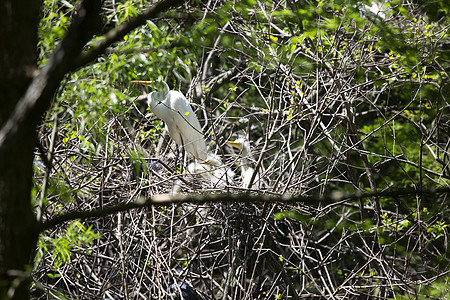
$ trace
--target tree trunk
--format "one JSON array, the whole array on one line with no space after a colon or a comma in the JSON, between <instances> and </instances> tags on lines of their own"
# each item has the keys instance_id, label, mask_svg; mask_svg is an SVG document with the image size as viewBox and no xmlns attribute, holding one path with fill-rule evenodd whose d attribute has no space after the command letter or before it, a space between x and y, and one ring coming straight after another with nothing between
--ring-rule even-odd
<instances>
[{"instance_id":1,"label":"tree trunk","mask_svg":"<svg viewBox=\"0 0 450 300\"><path fill-rule=\"evenodd\" d=\"M25 122L25 126L21 127L14 139L0 145L0 299L10 298L19 299L29 299L30 272L32 268L33 253L36 246L37 237L36 222L31 203L31 196L33 153L37 136L35 128L35 122ZM4 126L19 100L25 92L37 70L37 32L39 17L40 1L14 0L1 0L0 6L0 130Z\"/></svg>"}]
</instances>

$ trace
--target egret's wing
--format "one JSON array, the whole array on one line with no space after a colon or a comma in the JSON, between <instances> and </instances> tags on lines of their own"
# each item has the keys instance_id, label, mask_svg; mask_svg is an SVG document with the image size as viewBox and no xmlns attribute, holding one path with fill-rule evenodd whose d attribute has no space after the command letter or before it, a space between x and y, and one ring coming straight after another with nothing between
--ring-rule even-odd
<instances>
[{"instance_id":1,"label":"egret's wing","mask_svg":"<svg viewBox=\"0 0 450 300\"><path fill-rule=\"evenodd\" d=\"M200 124L189 103L182 93L175 91L170 91L168 97L170 107L175 114L173 120L173 126L177 126L176 132L178 132L183 141L183 145L187 151L191 153L195 157L200 160L207 160L207 153L206 144L202 133ZM175 141L177 141L175 137Z\"/></svg>"}]
</instances>

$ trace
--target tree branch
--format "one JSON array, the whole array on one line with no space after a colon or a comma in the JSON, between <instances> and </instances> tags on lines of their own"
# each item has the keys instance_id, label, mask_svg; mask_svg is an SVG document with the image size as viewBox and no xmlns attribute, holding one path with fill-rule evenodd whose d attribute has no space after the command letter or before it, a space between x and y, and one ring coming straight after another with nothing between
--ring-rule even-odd
<instances>
[{"instance_id":1,"label":"tree branch","mask_svg":"<svg viewBox=\"0 0 450 300\"><path fill-rule=\"evenodd\" d=\"M344 204L348 202L364 198L377 197L396 197L408 195L430 195L447 194L450 192L450 188L435 188L416 190L412 188L380 192L371 192L363 193L359 192L348 194L335 193L327 196L294 196L290 197L282 196L255 195L245 194L226 194L226 193L211 195L200 195L196 194L186 195L182 195L160 194L146 199L142 198L134 202L124 204L109 206L89 211L74 211L62 214L52 218L42 223L37 231L42 232L60 224L71 220L101 217L120 212L139 208L155 206L165 206L173 204L190 203L198 204L224 202L245 202L272 203L276 202L283 203L302 203L315 206L320 203L322 205L335 203Z\"/></svg>"},{"instance_id":2,"label":"tree branch","mask_svg":"<svg viewBox=\"0 0 450 300\"><path fill-rule=\"evenodd\" d=\"M172 7L183 3L183 0L165 0L157 3L153 6L149 7L144 13L132 18L127 22L122 23L118 28L112 29L105 34L103 39L99 41L96 45L91 48L86 52L80 55L75 64L76 67L80 67L85 65L89 63L106 51L107 48L115 42L120 40L127 34L132 30L140 26L144 25L148 19L156 17L160 13L169 9Z\"/></svg>"},{"instance_id":3,"label":"tree branch","mask_svg":"<svg viewBox=\"0 0 450 300\"><path fill-rule=\"evenodd\" d=\"M18 134L20 131L25 132L33 130L40 120L43 113L47 110L54 95L64 75L70 71L73 67L73 62L82 50L88 40L92 37L94 32L99 28L101 24L100 13L102 2L101 0L87 0L82 2L72 23L66 36L52 55L49 60L39 73L33 80L26 91L24 95L18 102L10 116L0 131L0 156L10 145L15 143L17 139L24 136Z\"/></svg>"},{"instance_id":4,"label":"tree branch","mask_svg":"<svg viewBox=\"0 0 450 300\"><path fill-rule=\"evenodd\" d=\"M48 62L34 79L23 96L18 102L9 119L0 130L0 154L4 153L7 146L20 136L17 133L21 130L30 130L35 128L39 121L43 113L47 110L54 95L64 75L90 62L103 53L108 46L124 37L128 32L137 27L143 25L148 18L154 17L159 13L175 5L184 2L180 0L168 0L159 2L148 9L144 13L133 18L128 22L122 24L116 29L112 30L105 34L105 38L87 52L81 55L82 49L92 37L101 27L101 20L100 13L103 1L99 0L87 0L82 2L72 23L65 38L63 40L58 48L51 56Z\"/></svg>"}]
</instances>

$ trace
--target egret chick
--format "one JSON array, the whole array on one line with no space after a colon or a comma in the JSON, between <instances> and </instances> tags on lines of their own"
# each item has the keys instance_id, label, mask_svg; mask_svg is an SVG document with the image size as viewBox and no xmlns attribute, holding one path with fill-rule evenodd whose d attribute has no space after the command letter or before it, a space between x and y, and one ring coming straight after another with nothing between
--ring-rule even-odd
<instances>
[{"instance_id":1,"label":"egret chick","mask_svg":"<svg viewBox=\"0 0 450 300\"><path fill-rule=\"evenodd\" d=\"M168 85L163 81L133 81L131 82L146 85L153 85L157 87L157 90L150 93L147 98L149 108L156 116L164 121L169 135L175 142L179 146L184 147L185 150L193 155L198 160L203 161L207 159L207 150L205 141L202 133L200 124L188 101L182 93L174 90L170 90Z\"/></svg>"},{"instance_id":2,"label":"egret chick","mask_svg":"<svg viewBox=\"0 0 450 300\"><path fill-rule=\"evenodd\" d=\"M241 137L233 141L228 141L227 143L236 148L241 152L241 166L240 164L241 169L242 187L247 188L260 188L264 185L259 172L256 173L255 178L251 187L250 186L250 182L254 172L256 170L249 165L254 161L251 153L250 144L248 140L242 137Z\"/></svg>"},{"instance_id":3,"label":"egret chick","mask_svg":"<svg viewBox=\"0 0 450 300\"><path fill-rule=\"evenodd\" d=\"M224 165L219 156L212 154L208 154L207 159L199 164L195 162L191 163L188 167L188 171L193 174L199 174L204 178L210 181L213 186L220 187L225 187L228 183L233 181L235 174L231 169Z\"/></svg>"}]
</instances>

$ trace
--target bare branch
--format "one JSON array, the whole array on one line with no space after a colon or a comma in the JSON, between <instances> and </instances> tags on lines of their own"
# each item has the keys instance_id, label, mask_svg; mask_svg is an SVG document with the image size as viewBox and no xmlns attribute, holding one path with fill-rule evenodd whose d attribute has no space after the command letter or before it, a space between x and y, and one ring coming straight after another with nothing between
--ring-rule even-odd
<instances>
[{"instance_id":1,"label":"bare branch","mask_svg":"<svg viewBox=\"0 0 450 300\"><path fill-rule=\"evenodd\" d=\"M70 71L73 67L73 61L79 54L86 43L92 36L96 29L100 27L100 12L102 1L97 0L93 1L85 1L81 4L77 14L71 25L67 34L57 50L53 54L48 62L34 79L28 88L24 96L20 99L11 115L11 116L0 131L0 154L16 139L21 136L16 133L21 130L33 130L39 121L41 116L49 106L52 98L60 83L64 75Z\"/></svg>"},{"instance_id":2,"label":"bare branch","mask_svg":"<svg viewBox=\"0 0 450 300\"><path fill-rule=\"evenodd\" d=\"M136 28L145 24L148 19L156 17L160 13L167 10L172 7L184 2L181 0L167 0L156 3L154 6L149 7L145 12L131 19L127 22L121 24L118 28L112 29L104 35L104 38L100 41L93 47L89 49L86 53L81 54L75 63L76 67L80 67L85 65L89 63L106 51L107 48L115 42L120 40L127 34L132 30Z\"/></svg>"},{"instance_id":3,"label":"bare branch","mask_svg":"<svg viewBox=\"0 0 450 300\"><path fill-rule=\"evenodd\" d=\"M67 73L90 62L104 52L109 45L119 40L130 31L135 28L144 24L146 20L175 5L183 2L179 0L172 0L162 1L151 7L144 13L119 26L119 28L109 31L105 36L105 38L87 52L81 55L82 49L100 27L101 23L100 12L102 1L96 0L94 1L85 1L81 4L77 14L68 31L67 35L38 75L33 80L23 98L20 99L9 119L0 131L0 154L7 143L18 137L17 132L22 129L25 123L30 126L26 128L34 128L40 120L40 116L43 114L50 104L51 100L63 77Z\"/></svg>"},{"instance_id":4,"label":"bare branch","mask_svg":"<svg viewBox=\"0 0 450 300\"><path fill-rule=\"evenodd\" d=\"M248 194L239 194L187 195L178 195L164 194L156 195L147 199L141 199L134 202L106 207L89 211L73 211L55 217L42 223L39 230L41 232L71 220L101 217L120 212L139 208L157 206L167 206L172 204L193 203L197 204L212 203L229 203L234 202L253 203L302 203L311 205L324 204L322 205L335 203L344 204L348 202L365 198L376 197L396 197L408 195L433 195L446 194L450 192L450 188L429 189L417 190L412 188L408 189L391 190L382 192L365 192L367 193L358 192L350 194L345 194L337 193L325 196L295 196L291 197L285 196L254 195Z\"/></svg>"}]
</instances>

